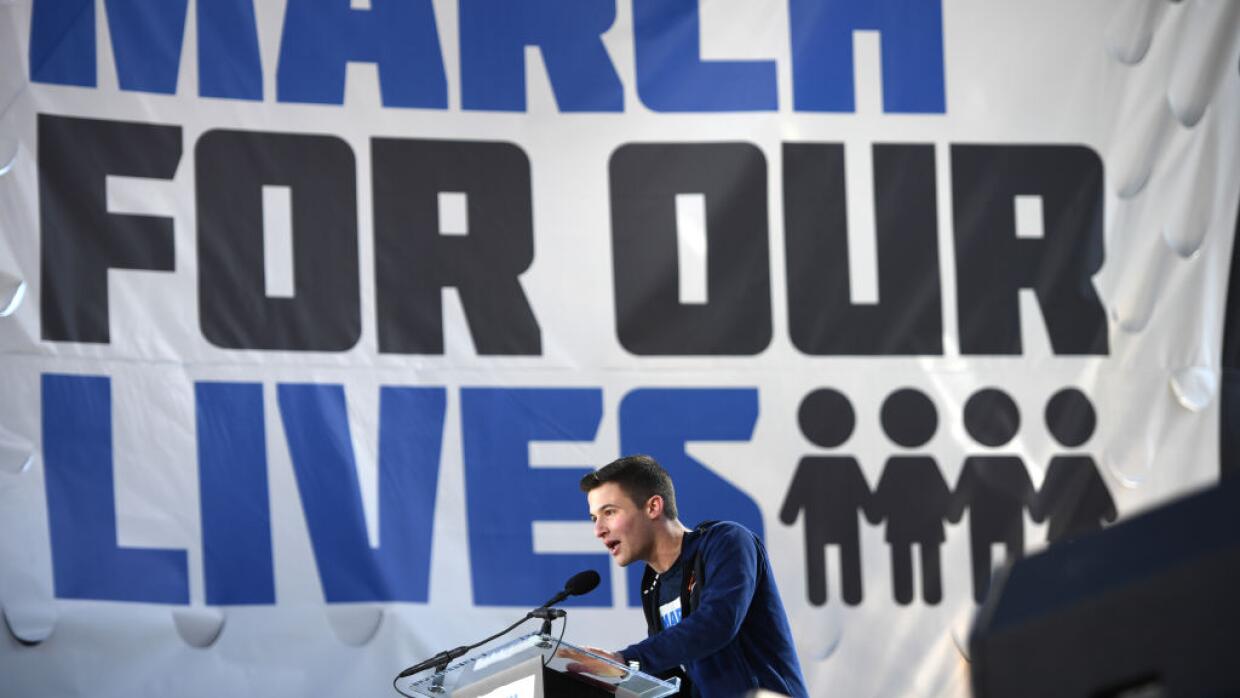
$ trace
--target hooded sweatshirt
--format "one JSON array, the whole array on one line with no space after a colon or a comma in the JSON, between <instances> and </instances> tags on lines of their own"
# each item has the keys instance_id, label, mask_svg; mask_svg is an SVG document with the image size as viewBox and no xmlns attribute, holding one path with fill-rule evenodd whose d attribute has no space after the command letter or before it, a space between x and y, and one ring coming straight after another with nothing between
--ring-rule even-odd
<instances>
[{"instance_id":1,"label":"hooded sweatshirt","mask_svg":"<svg viewBox=\"0 0 1240 698\"><path fill-rule=\"evenodd\" d=\"M626 661L638 660L643 671L657 674L683 667L690 680L694 697L729 698L760 687L796 698L808 698L785 613L764 546L755 534L735 522L705 523L685 534L680 555L663 578L679 581L681 604L674 603L675 594L660 588L660 577L648 565L641 590L651 636L620 651Z\"/></svg>"}]
</instances>

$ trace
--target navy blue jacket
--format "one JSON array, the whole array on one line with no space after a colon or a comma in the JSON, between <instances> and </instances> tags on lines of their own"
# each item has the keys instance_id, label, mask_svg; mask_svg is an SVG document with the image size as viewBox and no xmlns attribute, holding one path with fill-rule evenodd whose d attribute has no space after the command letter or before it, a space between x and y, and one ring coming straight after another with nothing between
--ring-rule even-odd
<instances>
[{"instance_id":1,"label":"navy blue jacket","mask_svg":"<svg viewBox=\"0 0 1240 698\"><path fill-rule=\"evenodd\" d=\"M658 620L658 593L653 587L654 573L648 566L643 584L643 602L652 636L621 651L626 661L639 660L643 671L659 674L683 665L693 686L693 695L709 698L730 698L760 687L798 698L808 698L788 623L765 549L757 536L741 525L729 521L703 525L685 535L678 563L682 564L682 621L661 631Z\"/></svg>"}]
</instances>

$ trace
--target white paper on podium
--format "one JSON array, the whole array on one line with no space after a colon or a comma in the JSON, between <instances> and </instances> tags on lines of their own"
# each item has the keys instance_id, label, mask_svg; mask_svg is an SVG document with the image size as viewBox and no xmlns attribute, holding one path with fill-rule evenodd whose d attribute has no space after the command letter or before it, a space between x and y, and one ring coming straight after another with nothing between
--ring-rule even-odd
<instances>
[{"instance_id":1,"label":"white paper on podium","mask_svg":"<svg viewBox=\"0 0 1240 698\"><path fill-rule=\"evenodd\" d=\"M495 689L479 697L480 698L535 698L536 690L536 676L530 675Z\"/></svg>"}]
</instances>

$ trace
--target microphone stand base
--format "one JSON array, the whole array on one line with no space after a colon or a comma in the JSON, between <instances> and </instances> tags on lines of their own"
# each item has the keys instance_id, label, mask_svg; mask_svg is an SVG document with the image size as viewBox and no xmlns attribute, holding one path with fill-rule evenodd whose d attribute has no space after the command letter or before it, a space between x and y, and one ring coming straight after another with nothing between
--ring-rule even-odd
<instances>
[{"instance_id":1,"label":"microphone stand base","mask_svg":"<svg viewBox=\"0 0 1240 698\"><path fill-rule=\"evenodd\" d=\"M446 664L437 667L432 677L432 683L428 690L432 693L438 694L447 693L444 687Z\"/></svg>"},{"instance_id":2,"label":"microphone stand base","mask_svg":"<svg viewBox=\"0 0 1240 698\"><path fill-rule=\"evenodd\" d=\"M553 646L551 635L552 628L550 618L544 618L542 626L540 630L540 642L538 642L536 646L540 648L546 649Z\"/></svg>"}]
</instances>

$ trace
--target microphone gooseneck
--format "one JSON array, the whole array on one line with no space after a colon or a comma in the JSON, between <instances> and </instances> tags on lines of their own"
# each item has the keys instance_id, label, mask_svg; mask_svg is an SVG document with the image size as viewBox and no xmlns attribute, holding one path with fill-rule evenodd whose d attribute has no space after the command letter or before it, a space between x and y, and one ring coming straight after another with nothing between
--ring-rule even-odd
<instances>
[{"instance_id":1,"label":"microphone gooseneck","mask_svg":"<svg viewBox=\"0 0 1240 698\"><path fill-rule=\"evenodd\" d=\"M570 596L579 596L594 590L601 582L600 574L594 570L585 570L567 580L563 589L548 601L505 629L477 643L444 651L403 671L397 677L396 681L433 667L442 671L447 664L470 651L507 633L525 621L536 618L544 620L544 635L550 632L550 624L553 619L566 617L566 611L550 607Z\"/></svg>"}]
</instances>

